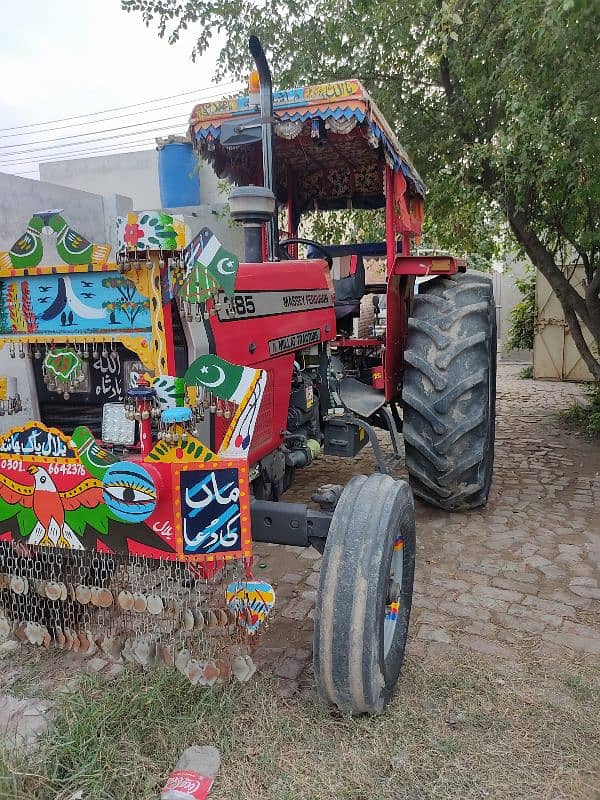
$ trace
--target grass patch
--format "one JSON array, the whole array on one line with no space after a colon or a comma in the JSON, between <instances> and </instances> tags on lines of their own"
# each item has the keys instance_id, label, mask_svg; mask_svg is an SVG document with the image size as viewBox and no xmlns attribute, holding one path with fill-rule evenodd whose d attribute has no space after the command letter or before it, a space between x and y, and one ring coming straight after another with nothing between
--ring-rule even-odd
<instances>
[{"instance_id":1,"label":"grass patch","mask_svg":"<svg viewBox=\"0 0 600 800\"><path fill-rule=\"evenodd\" d=\"M584 389L590 401L584 405L578 402L572 404L560 413L560 418L571 427L582 429L592 438L600 438L600 383L589 383L584 385Z\"/></svg>"},{"instance_id":2,"label":"grass patch","mask_svg":"<svg viewBox=\"0 0 600 800\"><path fill-rule=\"evenodd\" d=\"M533 368L532 364L522 369L519 374L519 378L524 379L533 379L534 375Z\"/></svg>"},{"instance_id":3,"label":"grass patch","mask_svg":"<svg viewBox=\"0 0 600 800\"><path fill-rule=\"evenodd\" d=\"M221 748L223 766L210 800L458 800L505 799L592 800L600 778L595 772L600 762L599 678L595 669L584 666L550 678L536 670L500 676L488 662L456 657L439 664L407 662L397 696L386 716L354 719L331 711L311 700L280 700L269 679L262 678L249 687L232 687L220 692L194 689L176 673L164 671L145 675L130 672L111 684L85 675L78 691L57 695L58 717L37 755L21 760L0 759L0 797L6 800L64 800L79 789L86 800L157 800L163 781L186 745L208 742Z\"/></svg>"}]
</instances>

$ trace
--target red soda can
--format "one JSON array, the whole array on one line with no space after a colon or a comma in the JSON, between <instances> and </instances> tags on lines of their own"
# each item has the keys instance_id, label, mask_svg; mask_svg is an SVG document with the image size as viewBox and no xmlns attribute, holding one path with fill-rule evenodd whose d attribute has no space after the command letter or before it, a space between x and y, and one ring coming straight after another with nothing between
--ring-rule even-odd
<instances>
[{"instance_id":1,"label":"red soda can","mask_svg":"<svg viewBox=\"0 0 600 800\"><path fill-rule=\"evenodd\" d=\"M170 774L160 796L161 800L206 800L211 789L220 765L220 754L217 748L209 746L192 746L184 751L174 769Z\"/></svg>"}]
</instances>

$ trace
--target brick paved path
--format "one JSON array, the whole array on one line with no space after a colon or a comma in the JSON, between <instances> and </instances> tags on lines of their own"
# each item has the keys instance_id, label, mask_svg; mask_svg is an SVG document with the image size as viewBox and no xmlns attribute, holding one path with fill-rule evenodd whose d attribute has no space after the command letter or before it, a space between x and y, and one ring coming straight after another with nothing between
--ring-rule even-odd
<instances>
[{"instance_id":1,"label":"brick paved path","mask_svg":"<svg viewBox=\"0 0 600 800\"><path fill-rule=\"evenodd\" d=\"M498 410L495 479L487 508L456 515L437 511L417 502L417 567L409 648L409 653L427 659L460 647L512 663L536 656L549 664L575 654L584 660L600 660L599 576L600 546L600 446L564 430L556 421L556 413L580 394L576 386L518 379L519 366L501 364L498 377ZM282 692L291 693L311 685L310 666L313 611L320 559L316 552L262 545L257 548L258 573L276 585L278 612L257 653L257 659L282 678ZM305 501L319 483L345 482L354 474L373 471L373 459L367 448L354 462L326 457L300 475L285 500ZM402 464L396 477L406 477Z\"/></svg>"},{"instance_id":2,"label":"brick paved path","mask_svg":"<svg viewBox=\"0 0 600 800\"><path fill-rule=\"evenodd\" d=\"M496 465L490 502L485 509L457 514L437 511L417 502L417 567L408 652L419 659L438 657L460 648L493 657L499 663L519 664L534 656L548 666L572 657L600 663L600 445L563 429L556 422L556 412L581 394L577 386L518 379L519 366L503 364L499 370ZM279 676L282 695L313 693L314 681L311 673L314 606L321 559L314 549L256 545L256 575L272 582L277 592L276 614L254 655L259 666ZM352 475L374 471L373 455L368 447L353 461L325 457L297 476L293 489L284 497L291 502L308 500L317 485L332 482L346 483ZM81 658L69 652L39 681L42 687L71 681L81 668ZM0 689L8 690L21 674L21 665L7 649L15 643L0 645ZM88 661L85 670L111 679L124 668L96 657ZM41 674L45 674L45 652L35 651L22 657L31 665L40 661ZM395 476L406 477L402 463Z\"/></svg>"}]
</instances>

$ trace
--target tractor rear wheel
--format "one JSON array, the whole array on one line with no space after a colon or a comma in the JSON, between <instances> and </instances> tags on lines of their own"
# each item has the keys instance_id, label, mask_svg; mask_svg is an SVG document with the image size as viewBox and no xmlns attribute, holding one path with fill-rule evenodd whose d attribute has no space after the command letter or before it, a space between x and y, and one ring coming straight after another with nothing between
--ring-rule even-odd
<instances>
[{"instance_id":1,"label":"tractor rear wheel","mask_svg":"<svg viewBox=\"0 0 600 800\"><path fill-rule=\"evenodd\" d=\"M402 398L404 410L404 431L406 462L412 488L417 497L438 508L454 511L486 505L493 473L496 387L496 318L491 278L480 273L468 272L433 280L423 285L414 300L413 312L408 322L409 333L406 351Z\"/></svg>"},{"instance_id":2,"label":"tractor rear wheel","mask_svg":"<svg viewBox=\"0 0 600 800\"><path fill-rule=\"evenodd\" d=\"M322 699L351 714L380 713L390 699L397 682L403 660L411 606L415 555L415 526L413 496L407 483L377 473L370 476L354 476L344 489L335 510L324 549L315 614L314 669L318 692Z\"/></svg>"}]
</instances>

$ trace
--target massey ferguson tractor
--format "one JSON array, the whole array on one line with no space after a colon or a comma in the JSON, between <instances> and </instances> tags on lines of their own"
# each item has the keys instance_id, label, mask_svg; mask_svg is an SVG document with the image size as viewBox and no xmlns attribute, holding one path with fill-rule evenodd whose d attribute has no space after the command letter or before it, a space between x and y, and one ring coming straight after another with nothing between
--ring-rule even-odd
<instances>
[{"instance_id":1,"label":"massey ferguson tractor","mask_svg":"<svg viewBox=\"0 0 600 800\"><path fill-rule=\"evenodd\" d=\"M315 615L314 672L320 697L352 714L381 712L394 692L403 659L411 606L415 551L414 495L448 512L485 505L491 485L494 446L496 331L492 282L449 255L420 255L413 250L421 234L425 188L409 158L358 79L273 92L269 67L258 39L249 39L255 66L248 96L197 105L188 132L200 155L233 184L229 214L244 229L245 253L229 253L208 228L190 232L182 218L165 212L138 212L118 221L119 245L115 263L108 260L108 248L88 242L57 210L34 213L25 232L0 259L0 341L13 357L27 359L36 419L0 436L0 636L91 653L96 650L146 666L157 660L176 667L197 685L208 685L253 674L252 644L274 605L274 590L252 575L252 541L316 547L323 555ZM297 237L304 213L348 208L385 209L386 241L333 244ZM377 472L320 487L307 505L284 501L295 472L324 454L351 459L367 445L373 448ZM410 484L390 477L402 436ZM3 407L17 409L21 403L10 375L5 382ZM365 266L378 259L383 266L376 282L367 282ZM42 264L49 240L63 264ZM360 321L367 302L373 319Z\"/></svg>"}]
</instances>

